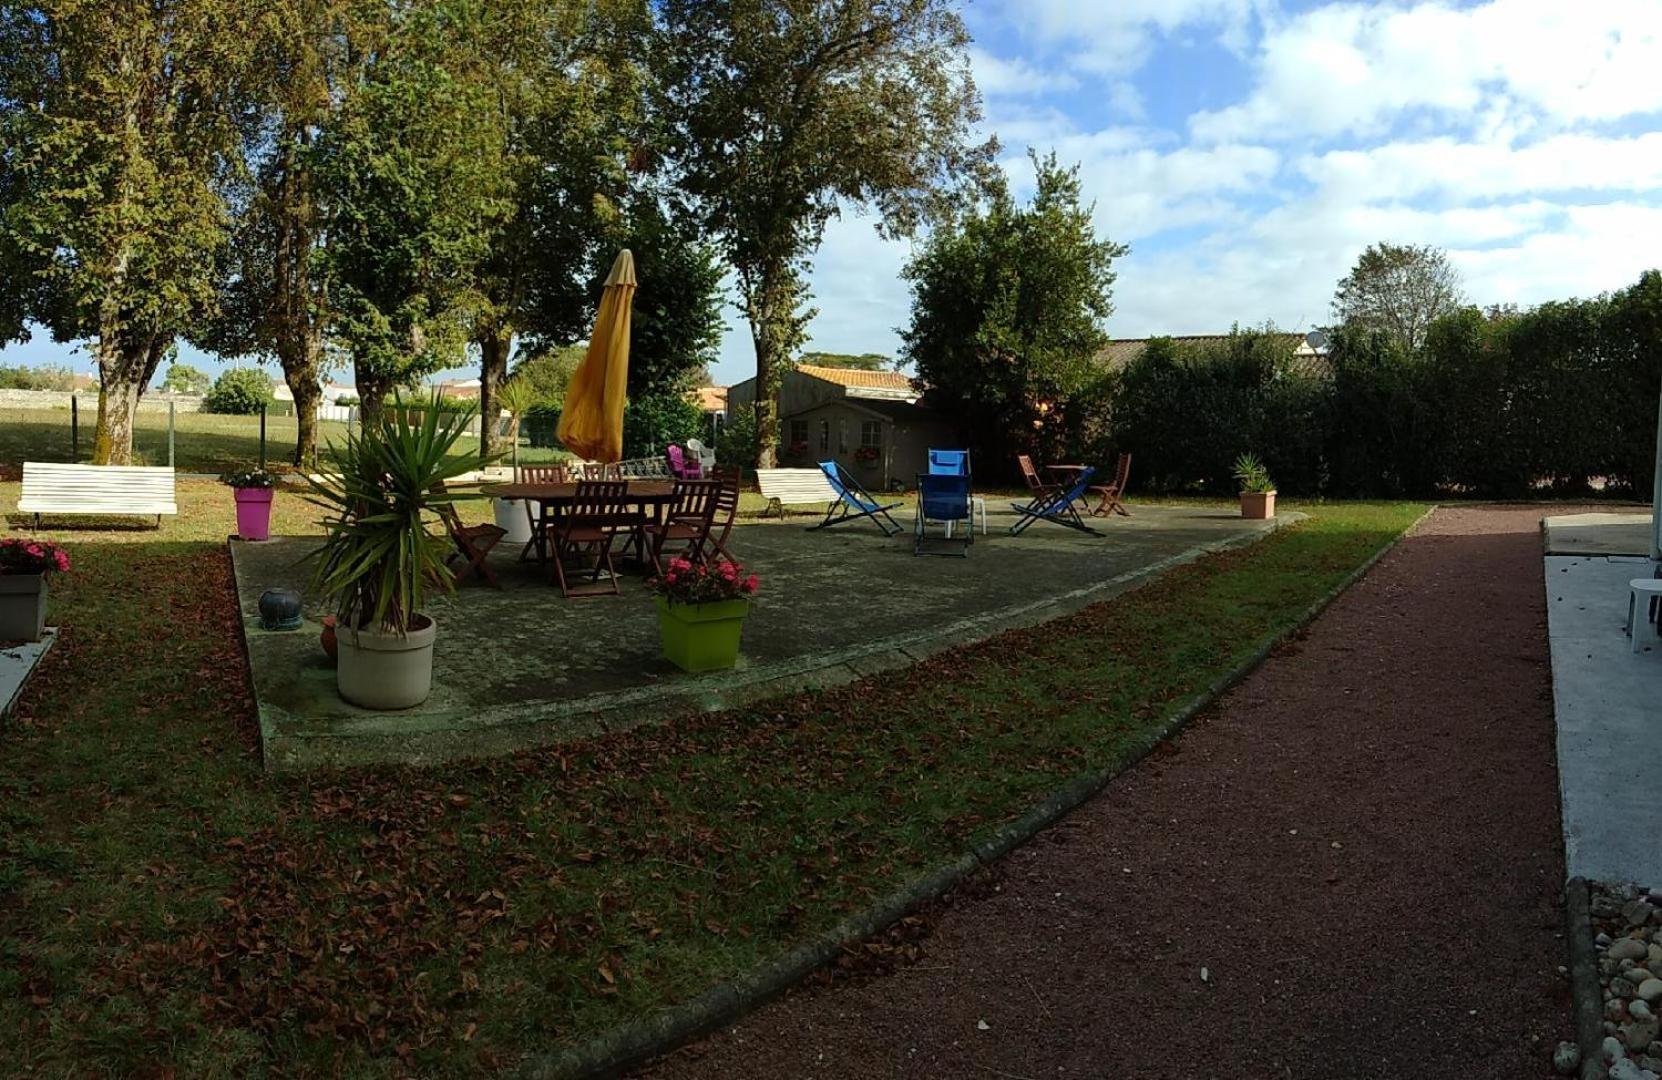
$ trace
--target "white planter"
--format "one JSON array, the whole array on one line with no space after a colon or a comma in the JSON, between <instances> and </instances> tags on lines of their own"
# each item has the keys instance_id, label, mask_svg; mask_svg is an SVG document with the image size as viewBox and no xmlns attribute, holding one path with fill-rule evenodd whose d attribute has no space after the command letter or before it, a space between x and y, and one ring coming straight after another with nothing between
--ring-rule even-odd
<instances>
[{"instance_id":1,"label":"white planter","mask_svg":"<svg viewBox=\"0 0 1662 1080\"><path fill-rule=\"evenodd\" d=\"M0 641L39 641L44 631L48 592L45 574L0 574Z\"/></svg>"},{"instance_id":2,"label":"white planter","mask_svg":"<svg viewBox=\"0 0 1662 1080\"><path fill-rule=\"evenodd\" d=\"M353 632L344 628L337 629L337 688L342 697L350 703L369 709L390 710L409 708L424 702L431 692L433 651L437 623L430 617L418 614L416 618L425 622L401 636L368 629Z\"/></svg>"},{"instance_id":3,"label":"white planter","mask_svg":"<svg viewBox=\"0 0 1662 1080\"><path fill-rule=\"evenodd\" d=\"M496 526L507 530L502 542L507 543L524 545L532 540L532 528L525 501L520 500L496 498L492 500Z\"/></svg>"}]
</instances>

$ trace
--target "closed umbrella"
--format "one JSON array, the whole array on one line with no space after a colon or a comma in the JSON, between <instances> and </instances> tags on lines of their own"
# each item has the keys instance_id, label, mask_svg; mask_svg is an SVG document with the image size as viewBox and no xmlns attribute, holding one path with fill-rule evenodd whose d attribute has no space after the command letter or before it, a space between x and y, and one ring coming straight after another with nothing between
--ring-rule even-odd
<instances>
[{"instance_id":1,"label":"closed umbrella","mask_svg":"<svg viewBox=\"0 0 1662 1080\"><path fill-rule=\"evenodd\" d=\"M556 434L563 447L587 460L612 463L622 459L622 434L630 341L631 313L636 281L631 251L623 250L617 257L607 279L586 355L571 379Z\"/></svg>"}]
</instances>

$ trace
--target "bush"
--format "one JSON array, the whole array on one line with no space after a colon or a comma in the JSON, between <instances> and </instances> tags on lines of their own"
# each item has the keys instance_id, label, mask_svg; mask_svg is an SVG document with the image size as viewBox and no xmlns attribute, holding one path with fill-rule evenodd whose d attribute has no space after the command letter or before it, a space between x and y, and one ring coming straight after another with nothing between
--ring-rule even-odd
<instances>
[{"instance_id":1,"label":"bush","mask_svg":"<svg viewBox=\"0 0 1662 1080\"><path fill-rule=\"evenodd\" d=\"M637 458L661 454L670 443L683 443L690 438L698 438L704 431L704 417L698 406L683 395L670 391L631 399L626 406L623 419L624 458Z\"/></svg>"},{"instance_id":2,"label":"bush","mask_svg":"<svg viewBox=\"0 0 1662 1080\"><path fill-rule=\"evenodd\" d=\"M202 408L204 412L228 415L255 415L274 401L272 385L265 373L255 368L231 368L221 373L203 399Z\"/></svg>"},{"instance_id":3,"label":"bush","mask_svg":"<svg viewBox=\"0 0 1662 1080\"><path fill-rule=\"evenodd\" d=\"M718 464L746 469L754 468L756 461L756 431L754 411L747 407L730 414L726 423L719 433L715 446Z\"/></svg>"}]
</instances>

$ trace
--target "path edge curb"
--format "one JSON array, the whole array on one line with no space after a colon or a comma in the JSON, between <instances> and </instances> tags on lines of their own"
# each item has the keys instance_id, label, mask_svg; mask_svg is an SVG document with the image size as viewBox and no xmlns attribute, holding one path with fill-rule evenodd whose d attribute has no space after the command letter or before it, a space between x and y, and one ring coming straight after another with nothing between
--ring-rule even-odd
<instances>
[{"instance_id":1,"label":"path edge curb","mask_svg":"<svg viewBox=\"0 0 1662 1080\"><path fill-rule=\"evenodd\" d=\"M1578 1075L1581 1080L1605 1080L1607 1073L1602 1061L1603 1025L1603 999L1597 964L1597 955L1590 914L1590 888L1586 878L1574 877L1566 883L1564 903L1569 952L1569 971L1574 1029L1581 1060Z\"/></svg>"},{"instance_id":2,"label":"path edge curb","mask_svg":"<svg viewBox=\"0 0 1662 1080\"><path fill-rule=\"evenodd\" d=\"M1305 629L1437 511L1434 504L1303 611L1293 622L1177 709L1115 765L1077 776L954 858L927 871L865 909L747 973L712 986L689 1001L618 1026L573 1047L529 1058L516 1074L538 1080L597 1080L618 1077L691 1041L725 1027L777 997L834 958L848 946L876 934L928 902L938 900L977 871L1016 849L1103 790L1112 780L1137 766L1146 756L1264 662L1277 646Z\"/></svg>"}]
</instances>

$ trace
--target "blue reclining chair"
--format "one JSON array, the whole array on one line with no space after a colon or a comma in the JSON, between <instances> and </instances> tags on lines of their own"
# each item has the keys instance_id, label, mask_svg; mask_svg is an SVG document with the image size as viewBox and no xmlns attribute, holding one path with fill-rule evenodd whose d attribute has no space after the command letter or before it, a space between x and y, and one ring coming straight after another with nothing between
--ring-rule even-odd
<instances>
[{"instance_id":1,"label":"blue reclining chair","mask_svg":"<svg viewBox=\"0 0 1662 1080\"><path fill-rule=\"evenodd\" d=\"M928 475L970 476L969 450L947 450L930 448L928 452Z\"/></svg>"},{"instance_id":2,"label":"blue reclining chair","mask_svg":"<svg viewBox=\"0 0 1662 1080\"><path fill-rule=\"evenodd\" d=\"M972 511L971 480L967 473L932 473L918 475L918 502L914 526L914 555L927 554L967 557L974 534ZM946 525L944 536L937 538L928 537L927 526L931 521ZM963 523L962 537L952 535L952 525ZM935 545L927 550L925 544Z\"/></svg>"},{"instance_id":3,"label":"blue reclining chair","mask_svg":"<svg viewBox=\"0 0 1662 1080\"><path fill-rule=\"evenodd\" d=\"M1021 517L1010 529L1011 535L1018 535L1034 522L1043 520L1093 535L1102 535L1099 531L1085 524L1074 503L1082 499L1096 470L1092 467L1088 467L1079 473L1070 487L1038 492L1030 503L1011 505Z\"/></svg>"},{"instance_id":4,"label":"blue reclining chair","mask_svg":"<svg viewBox=\"0 0 1662 1080\"><path fill-rule=\"evenodd\" d=\"M899 501L881 505L851 476L842 469L836 461L823 461L818 464L838 498L828 507L825 517L819 524L809 527L810 531L821 529L867 517L887 536L898 535L904 529L890 516L889 511L900 506Z\"/></svg>"}]
</instances>

